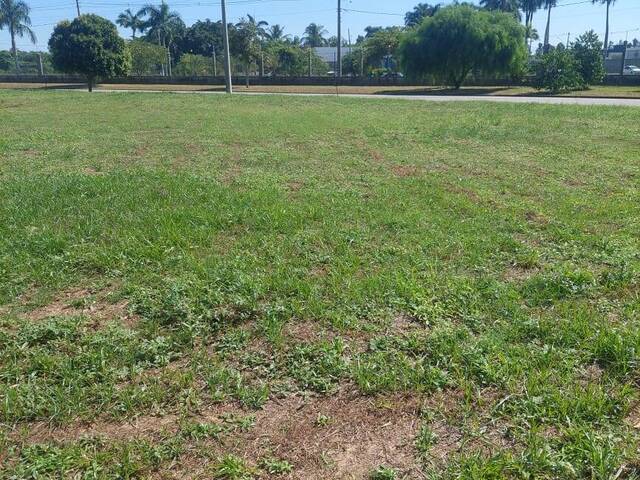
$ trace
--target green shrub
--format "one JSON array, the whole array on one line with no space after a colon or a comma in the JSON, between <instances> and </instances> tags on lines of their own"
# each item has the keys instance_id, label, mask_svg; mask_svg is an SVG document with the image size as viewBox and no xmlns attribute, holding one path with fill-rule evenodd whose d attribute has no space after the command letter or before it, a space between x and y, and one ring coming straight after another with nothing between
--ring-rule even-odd
<instances>
[{"instance_id":1,"label":"green shrub","mask_svg":"<svg viewBox=\"0 0 640 480\"><path fill-rule=\"evenodd\" d=\"M540 59L536 67L536 74L534 86L540 90L546 90L552 93L556 93L577 90L585 88L585 83L580 73L580 66L573 52L564 48L556 48L543 55Z\"/></svg>"},{"instance_id":2,"label":"green shrub","mask_svg":"<svg viewBox=\"0 0 640 480\"><path fill-rule=\"evenodd\" d=\"M591 85L601 83L605 75L605 70L602 55L602 44L593 30L581 35L569 49L562 46L551 50L540 57L536 66L535 87L540 90L544 89L553 93L576 90L585 89Z\"/></svg>"},{"instance_id":3,"label":"green shrub","mask_svg":"<svg viewBox=\"0 0 640 480\"><path fill-rule=\"evenodd\" d=\"M591 30L580 36L572 46L572 51L578 64L578 70L583 80L585 86L597 84L602 82L606 74L604 64L602 53L603 45L600 41L596 33Z\"/></svg>"},{"instance_id":4,"label":"green shrub","mask_svg":"<svg viewBox=\"0 0 640 480\"><path fill-rule=\"evenodd\" d=\"M213 60L202 55L188 54L183 54L174 72L179 75L190 76L203 76L212 75L213 67Z\"/></svg>"}]
</instances>

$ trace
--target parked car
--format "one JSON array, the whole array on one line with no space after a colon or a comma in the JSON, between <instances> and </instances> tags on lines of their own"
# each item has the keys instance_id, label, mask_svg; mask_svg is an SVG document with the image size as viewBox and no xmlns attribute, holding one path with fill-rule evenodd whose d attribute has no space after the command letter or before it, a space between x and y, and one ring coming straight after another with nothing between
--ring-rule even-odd
<instances>
[{"instance_id":1,"label":"parked car","mask_svg":"<svg viewBox=\"0 0 640 480\"><path fill-rule=\"evenodd\" d=\"M640 67L633 65L629 65L624 67L623 75L640 75Z\"/></svg>"},{"instance_id":2,"label":"parked car","mask_svg":"<svg viewBox=\"0 0 640 480\"><path fill-rule=\"evenodd\" d=\"M382 75L381 78L390 79L399 79L404 78L404 75L400 72L387 72Z\"/></svg>"}]
</instances>

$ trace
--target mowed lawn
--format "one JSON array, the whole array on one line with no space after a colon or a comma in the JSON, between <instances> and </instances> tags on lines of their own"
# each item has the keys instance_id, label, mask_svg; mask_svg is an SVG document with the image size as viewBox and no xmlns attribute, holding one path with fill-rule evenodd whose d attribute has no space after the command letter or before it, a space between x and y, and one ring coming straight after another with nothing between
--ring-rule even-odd
<instances>
[{"instance_id":1,"label":"mowed lawn","mask_svg":"<svg viewBox=\"0 0 640 480\"><path fill-rule=\"evenodd\" d=\"M640 190L640 109L483 103L448 104L364 99L201 95L1 91L0 100L0 478L402 479L439 478L472 479L631 479L640 477Z\"/></svg>"}]
</instances>

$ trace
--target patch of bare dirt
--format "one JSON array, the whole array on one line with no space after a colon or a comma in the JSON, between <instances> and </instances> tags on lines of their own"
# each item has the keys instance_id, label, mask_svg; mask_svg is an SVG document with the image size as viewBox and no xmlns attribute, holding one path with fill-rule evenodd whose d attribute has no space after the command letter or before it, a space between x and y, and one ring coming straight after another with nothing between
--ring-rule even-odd
<instances>
[{"instance_id":1,"label":"patch of bare dirt","mask_svg":"<svg viewBox=\"0 0 640 480\"><path fill-rule=\"evenodd\" d=\"M329 273L329 269L327 265L322 264L314 266L310 271L309 274L313 277L318 278L325 277Z\"/></svg>"},{"instance_id":2,"label":"patch of bare dirt","mask_svg":"<svg viewBox=\"0 0 640 480\"><path fill-rule=\"evenodd\" d=\"M587 185L588 184L584 181L580 179L574 178L570 178L565 180L565 184L568 186L576 188L582 187Z\"/></svg>"},{"instance_id":3,"label":"patch of bare dirt","mask_svg":"<svg viewBox=\"0 0 640 480\"><path fill-rule=\"evenodd\" d=\"M284 328L283 334L290 342L297 343L316 343L322 341L332 341L338 338L343 340L348 350L354 353L361 353L367 350L374 333L355 329L349 330L338 330L328 325L324 325L318 322L310 320L296 322L296 321L289 322Z\"/></svg>"},{"instance_id":4,"label":"patch of bare dirt","mask_svg":"<svg viewBox=\"0 0 640 480\"><path fill-rule=\"evenodd\" d=\"M448 192L464 196L470 200L475 203L480 203L482 200L478 194L474 191L468 188L459 185L449 184L445 187Z\"/></svg>"},{"instance_id":5,"label":"patch of bare dirt","mask_svg":"<svg viewBox=\"0 0 640 480\"><path fill-rule=\"evenodd\" d=\"M174 414L162 416L143 416L129 422L117 422L99 421L91 423L77 423L61 428L56 428L45 422L41 422L31 425L28 435L20 440L26 444L35 444L55 442L61 444L74 442L86 438L103 438L115 441L121 441L133 439L150 439L157 438L161 433L170 434L177 432L179 424L179 417ZM19 434L13 436L19 438Z\"/></svg>"},{"instance_id":6,"label":"patch of bare dirt","mask_svg":"<svg viewBox=\"0 0 640 480\"><path fill-rule=\"evenodd\" d=\"M304 186L304 182L300 181L291 181L287 183L287 190L292 193L296 193L300 191Z\"/></svg>"},{"instance_id":7,"label":"patch of bare dirt","mask_svg":"<svg viewBox=\"0 0 640 480\"><path fill-rule=\"evenodd\" d=\"M532 211L528 211L525 213L525 217L528 222L536 224L541 226L545 226L549 224L550 220L544 215L540 213Z\"/></svg>"},{"instance_id":8,"label":"patch of bare dirt","mask_svg":"<svg viewBox=\"0 0 640 480\"><path fill-rule=\"evenodd\" d=\"M323 340L332 339L335 335L323 328L320 323L312 320L298 321L293 320L286 325L283 332L286 337L298 343L314 343Z\"/></svg>"},{"instance_id":9,"label":"patch of bare dirt","mask_svg":"<svg viewBox=\"0 0 640 480\"><path fill-rule=\"evenodd\" d=\"M133 152L133 156L137 158L144 157L145 157L149 150L149 147L146 145L138 145Z\"/></svg>"},{"instance_id":10,"label":"patch of bare dirt","mask_svg":"<svg viewBox=\"0 0 640 480\"><path fill-rule=\"evenodd\" d=\"M311 398L294 397L279 401L272 401L256 417L255 427L250 432L227 439L224 446L238 453L249 461L269 455L285 459L294 465L294 471L289 478L304 479L330 478L335 479L366 479L370 472L382 464L391 466L408 475L415 474L419 469L414 448L414 440L419 427L420 400L416 397L401 395L378 397L365 397L350 388L344 388L334 396Z\"/></svg>"},{"instance_id":11,"label":"patch of bare dirt","mask_svg":"<svg viewBox=\"0 0 640 480\"><path fill-rule=\"evenodd\" d=\"M41 155L41 152L38 151L34 149L27 149L22 151L23 155L24 155L28 157L33 158Z\"/></svg>"},{"instance_id":12,"label":"patch of bare dirt","mask_svg":"<svg viewBox=\"0 0 640 480\"><path fill-rule=\"evenodd\" d=\"M525 268L518 266L514 266L512 265L507 268L504 273L503 277L505 281L512 283L519 283L527 280L539 272L539 268Z\"/></svg>"},{"instance_id":13,"label":"patch of bare dirt","mask_svg":"<svg viewBox=\"0 0 640 480\"><path fill-rule=\"evenodd\" d=\"M108 289L95 293L85 288L78 288L61 292L49 303L21 315L22 318L32 321L38 321L57 316L82 316L89 317L93 322L95 328L106 322L117 320L127 326L131 327L137 323L137 317L129 311L129 303L125 300L112 301L113 290Z\"/></svg>"},{"instance_id":14,"label":"patch of bare dirt","mask_svg":"<svg viewBox=\"0 0 640 480\"><path fill-rule=\"evenodd\" d=\"M626 423L633 428L640 430L640 402L632 408L630 412L625 419L625 423Z\"/></svg>"},{"instance_id":15,"label":"patch of bare dirt","mask_svg":"<svg viewBox=\"0 0 640 480\"><path fill-rule=\"evenodd\" d=\"M420 170L417 166L413 165L395 165L392 167L392 171L395 176L403 178L406 177L414 177L420 175Z\"/></svg>"},{"instance_id":16,"label":"patch of bare dirt","mask_svg":"<svg viewBox=\"0 0 640 480\"><path fill-rule=\"evenodd\" d=\"M234 183L237 178L241 176L242 170L239 165L234 164L229 168L222 173L221 178L221 182L226 185L230 185Z\"/></svg>"},{"instance_id":17,"label":"patch of bare dirt","mask_svg":"<svg viewBox=\"0 0 640 480\"><path fill-rule=\"evenodd\" d=\"M401 394L376 397L364 397L351 387L344 387L335 395L319 397L296 396L268 402L264 408L256 413L254 426L247 431L235 431L222 437L220 441L211 441L210 451L218 456L230 453L241 456L250 464L255 464L259 459L267 456L285 459L294 465L294 471L288 478L303 479L331 478L336 479L367 478L370 472L382 464L393 467L413 479L419 470L419 462L415 454L414 441L418 430L421 400L418 396ZM20 443L31 444L48 442L65 443L89 437L98 437L112 440L153 439L167 438L178 433L185 418L172 414L160 417L144 416L125 423L98 422L53 429L46 422L32 425L28 434L20 439ZM220 405L210 407L189 418L190 422L222 424L229 415L243 416L247 413L232 405ZM187 455L164 472L171 478L191 478L194 466L202 467L203 459L197 460Z\"/></svg>"},{"instance_id":18,"label":"patch of bare dirt","mask_svg":"<svg viewBox=\"0 0 640 480\"><path fill-rule=\"evenodd\" d=\"M142 440L152 440L177 434L183 421L188 421L194 423L222 423L224 419L230 416L247 414L234 404L215 404L205 408L196 414L187 417L176 413L170 413L163 415L144 415L125 421L115 421L108 419L98 419L92 422L78 421L61 427L52 425L48 422L40 421L25 425L17 425L9 437L16 443L27 444L38 444L54 442L60 444L75 442L86 438L100 438L113 441Z\"/></svg>"},{"instance_id":19,"label":"patch of bare dirt","mask_svg":"<svg viewBox=\"0 0 640 480\"><path fill-rule=\"evenodd\" d=\"M358 148L362 150L364 154L368 156L370 160L374 163L381 164L385 162L385 156L379 151L369 145L365 140L361 139L355 139L355 143ZM354 134L356 132L351 132Z\"/></svg>"},{"instance_id":20,"label":"patch of bare dirt","mask_svg":"<svg viewBox=\"0 0 640 480\"><path fill-rule=\"evenodd\" d=\"M417 332L426 331L425 325L417 318L411 315L404 313L399 313L393 317L386 329L386 333L392 335L405 335Z\"/></svg>"},{"instance_id":21,"label":"patch of bare dirt","mask_svg":"<svg viewBox=\"0 0 640 480\"><path fill-rule=\"evenodd\" d=\"M99 171L92 167L85 167L81 169L82 173L89 176L99 176L104 175L104 172Z\"/></svg>"},{"instance_id":22,"label":"patch of bare dirt","mask_svg":"<svg viewBox=\"0 0 640 480\"><path fill-rule=\"evenodd\" d=\"M604 374L604 370L599 366L595 364L593 364L584 368L580 373L579 377L579 381L582 385L586 386L592 383L599 382Z\"/></svg>"},{"instance_id":23,"label":"patch of bare dirt","mask_svg":"<svg viewBox=\"0 0 640 480\"><path fill-rule=\"evenodd\" d=\"M216 459L230 453L242 457L248 465L256 466L261 458L269 457L286 460L294 466L293 472L284 478L305 480L320 479L365 479L380 465L392 466L399 474L399 478L424 478L421 472L422 460L414 445L426 413L433 412L433 420L427 424L436 437L425 460L434 466L443 465L454 455L471 452L486 456L501 450L514 450L517 446L509 433L509 425L492 411L502 398L500 392L488 389L469 400L461 390L449 390L426 395L399 393L364 397L353 385L343 385L336 393L326 396L309 396L297 395L268 401L262 410L249 412L234 404L210 405L191 415L142 416L129 422L97 421L93 423L80 423L62 428L52 428L46 423L31 424L25 436L12 435L21 445L47 442L66 443L89 437L97 437L115 441L142 439L157 441L178 435L184 422L225 425L230 428L217 439L202 440L197 448L188 447L182 456L153 474L155 478L209 478ZM254 416L253 427L241 428L233 419L243 418L250 414ZM640 426L640 410L636 409L632 421Z\"/></svg>"},{"instance_id":24,"label":"patch of bare dirt","mask_svg":"<svg viewBox=\"0 0 640 480\"><path fill-rule=\"evenodd\" d=\"M465 453L471 453L487 456L503 450L512 450L518 447L511 434L510 425L498 415L493 412L493 408L502 401L500 392L492 389L487 389L479 393L475 399L466 399L464 393L460 390L448 390L437 393L429 397L425 404L424 411L435 411L434 420L429 424L429 428L435 436L435 442L430 450L426 460L434 466L443 465L453 456Z\"/></svg>"}]
</instances>

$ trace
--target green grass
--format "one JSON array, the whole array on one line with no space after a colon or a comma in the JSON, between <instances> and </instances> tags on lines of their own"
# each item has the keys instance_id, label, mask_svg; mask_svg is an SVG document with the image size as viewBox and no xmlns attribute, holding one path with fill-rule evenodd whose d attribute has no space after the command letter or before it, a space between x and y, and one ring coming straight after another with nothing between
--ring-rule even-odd
<instances>
[{"instance_id":1,"label":"green grass","mask_svg":"<svg viewBox=\"0 0 640 480\"><path fill-rule=\"evenodd\" d=\"M412 478L406 457L426 476L461 479L508 478L638 478L640 323L640 191L640 111L626 108L474 103L452 104L334 98L192 96L167 94L87 94L68 92L2 91L0 150L0 478L141 478L183 471L196 478L331 477L361 471L361 478ZM367 458L366 438L390 441L380 433L397 405L418 404L410 435L399 427L391 458ZM380 428L368 437L351 433L345 425L359 416ZM378 416L347 410L365 395ZM287 418L301 418L286 436L277 437ZM329 438L353 449L346 463ZM305 448L287 444L289 435Z\"/></svg>"}]
</instances>

